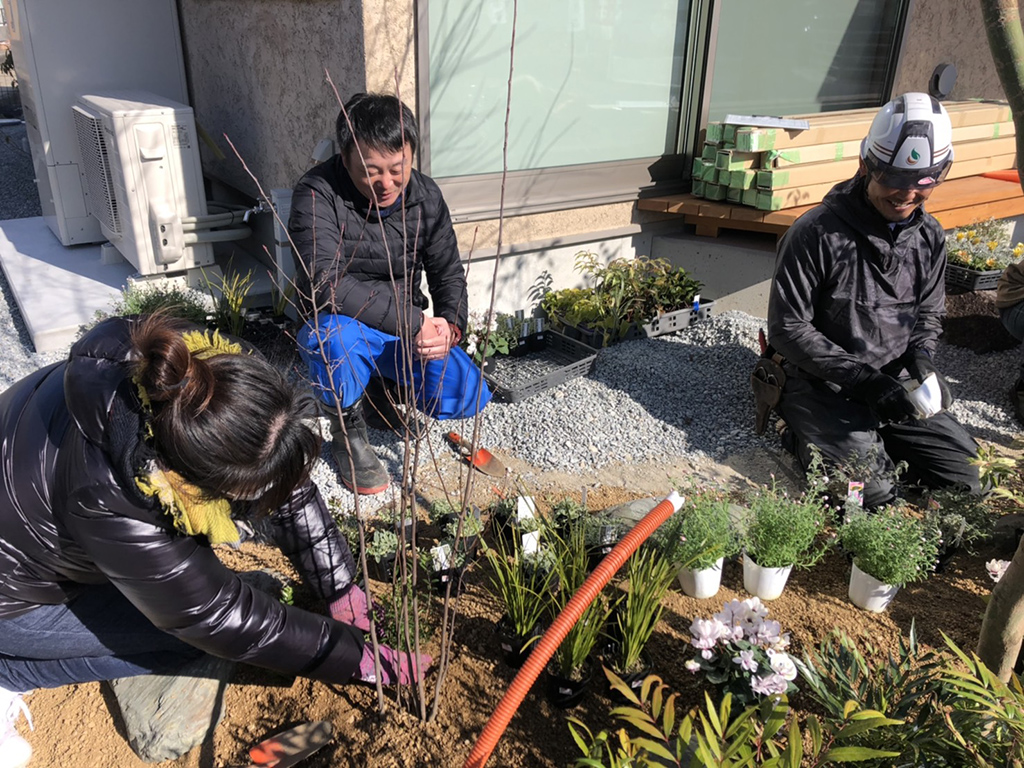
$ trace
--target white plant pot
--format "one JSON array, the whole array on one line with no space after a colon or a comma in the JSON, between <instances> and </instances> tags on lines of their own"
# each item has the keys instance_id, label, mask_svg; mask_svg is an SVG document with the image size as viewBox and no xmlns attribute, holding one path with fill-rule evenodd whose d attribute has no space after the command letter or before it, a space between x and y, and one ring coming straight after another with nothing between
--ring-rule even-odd
<instances>
[{"instance_id":1,"label":"white plant pot","mask_svg":"<svg viewBox=\"0 0 1024 768\"><path fill-rule=\"evenodd\" d=\"M724 558L719 558L713 567L698 569L680 568L677 573L677 578L681 588L686 595L698 599L706 599L714 596L719 591Z\"/></svg>"},{"instance_id":2,"label":"white plant pot","mask_svg":"<svg viewBox=\"0 0 1024 768\"><path fill-rule=\"evenodd\" d=\"M792 570L792 566L777 568L762 567L756 564L749 555L744 553L743 560L744 587L746 591L756 596L762 600L775 600L781 595Z\"/></svg>"},{"instance_id":3,"label":"white plant pot","mask_svg":"<svg viewBox=\"0 0 1024 768\"><path fill-rule=\"evenodd\" d=\"M898 591L899 587L884 583L861 571L854 561L851 572L849 590L849 598L857 606L868 611L877 613L884 612Z\"/></svg>"}]
</instances>

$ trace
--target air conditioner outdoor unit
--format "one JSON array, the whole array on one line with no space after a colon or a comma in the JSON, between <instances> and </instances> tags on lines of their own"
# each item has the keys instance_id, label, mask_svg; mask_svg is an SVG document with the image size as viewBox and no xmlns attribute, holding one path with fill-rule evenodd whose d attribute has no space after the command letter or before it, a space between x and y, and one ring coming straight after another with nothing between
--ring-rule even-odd
<instances>
[{"instance_id":1,"label":"air conditioner outdoor unit","mask_svg":"<svg viewBox=\"0 0 1024 768\"><path fill-rule=\"evenodd\" d=\"M120 91L82 95L72 107L86 184L86 208L99 221L102 233L143 276L176 272L214 263L212 248L208 243L186 243L190 238L183 229L183 219L206 216L207 208L192 108L145 91Z\"/></svg>"}]
</instances>

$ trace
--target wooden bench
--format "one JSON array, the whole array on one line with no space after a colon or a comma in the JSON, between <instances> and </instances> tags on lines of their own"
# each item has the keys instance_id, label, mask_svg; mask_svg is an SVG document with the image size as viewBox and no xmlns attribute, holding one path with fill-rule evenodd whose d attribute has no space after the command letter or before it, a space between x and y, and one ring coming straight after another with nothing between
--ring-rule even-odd
<instances>
[{"instance_id":1,"label":"wooden bench","mask_svg":"<svg viewBox=\"0 0 1024 768\"><path fill-rule=\"evenodd\" d=\"M1024 215L1024 194L1019 183L980 176L971 176L945 182L934 190L925 207L946 230L990 218L1001 219ZM696 235L717 237L721 229L765 232L781 236L802 215L818 205L810 205L769 212L734 204L710 201L687 194L670 196L643 198L638 201L638 208L643 210L682 215L686 223L696 226Z\"/></svg>"}]
</instances>

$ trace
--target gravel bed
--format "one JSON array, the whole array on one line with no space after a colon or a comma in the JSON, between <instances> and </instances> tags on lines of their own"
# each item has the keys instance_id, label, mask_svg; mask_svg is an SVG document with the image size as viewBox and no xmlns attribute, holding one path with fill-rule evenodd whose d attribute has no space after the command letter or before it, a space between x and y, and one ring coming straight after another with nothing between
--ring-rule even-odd
<instances>
[{"instance_id":1,"label":"gravel bed","mask_svg":"<svg viewBox=\"0 0 1024 768\"><path fill-rule=\"evenodd\" d=\"M653 462L673 456L700 462L762 447L778 450L778 440L771 432L762 439L753 434L754 403L747 379L757 357L757 332L765 321L739 312L727 312L695 324L675 335L625 342L601 351L589 376L574 379L516 404L493 402L481 414L481 441L488 447L499 449L541 469L583 473L612 463ZM949 380L957 399L951 411L976 437L1006 444L1019 432L1010 410L1007 393L1017 376L1022 359L1021 349L979 355L967 350L940 343L936 363ZM0 279L0 391L41 366L65 357L67 349L41 355L34 352L5 278ZM39 214L30 160L21 150L19 140L5 140L24 127L0 128L0 220ZM419 461L424 467L436 456L451 455L442 435L451 429L471 435L473 420L433 422L427 440L420 446ZM326 496L341 510L353 508L353 496L339 486L327 444L313 475ZM394 477L400 477L406 442L393 434L371 431L372 441ZM549 372L550 362L528 358L524 361L502 361L501 375L505 381L510 366L528 379ZM396 489L365 500L366 509L387 504ZM322 420L323 435L329 440L326 420Z\"/></svg>"}]
</instances>

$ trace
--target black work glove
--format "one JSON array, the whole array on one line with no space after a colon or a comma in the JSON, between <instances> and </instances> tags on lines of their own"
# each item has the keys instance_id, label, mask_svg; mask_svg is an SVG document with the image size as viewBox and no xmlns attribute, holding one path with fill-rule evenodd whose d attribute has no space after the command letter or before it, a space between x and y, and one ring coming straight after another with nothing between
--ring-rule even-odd
<instances>
[{"instance_id":1,"label":"black work glove","mask_svg":"<svg viewBox=\"0 0 1024 768\"><path fill-rule=\"evenodd\" d=\"M940 389L942 410L948 409L953 401L952 393L944 377L936 369L930 355L925 350L908 350L900 359L909 374L921 384L930 373L935 373Z\"/></svg>"},{"instance_id":2,"label":"black work glove","mask_svg":"<svg viewBox=\"0 0 1024 768\"><path fill-rule=\"evenodd\" d=\"M852 396L865 403L875 412L881 423L900 423L916 417L917 409L902 384L895 378L869 366L865 366L857 380L850 388Z\"/></svg>"}]
</instances>

